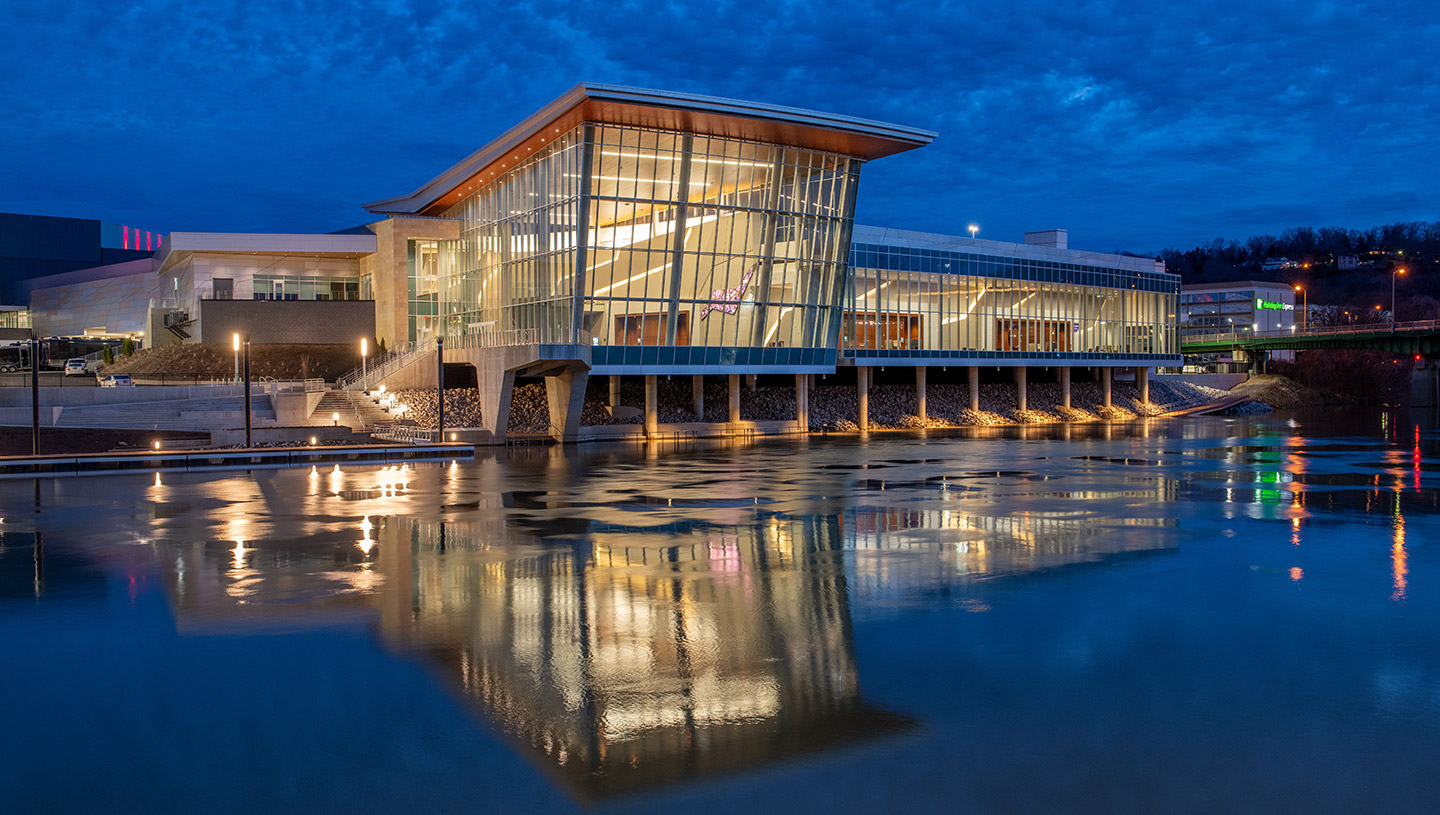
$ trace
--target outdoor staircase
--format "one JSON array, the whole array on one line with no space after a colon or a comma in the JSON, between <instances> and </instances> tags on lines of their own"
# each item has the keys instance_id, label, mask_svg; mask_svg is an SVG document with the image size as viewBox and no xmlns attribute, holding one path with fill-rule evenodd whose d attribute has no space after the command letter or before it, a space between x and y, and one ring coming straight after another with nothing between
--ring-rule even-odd
<instances>
[{"instance_id":1,"label":"outdoor staircase","mask_svg":"<svg viewBox=\"0 0 1440 815\"><path fill-rule=\"evenodd\" d=\"M392 424L396 421L373 401L362 393L337 389L327 390L310 417L309 426L329 426L334 422L333 415L339 413L339 424L358 430L370 430L377 426Z\"/></svg>"},{"instance_id":2,"label":"outdoor staircase","mask_svg":"<svg viewBox=\"0 0 1440 815\"><path fill-rule=\"evenodd\" d=\"M436 346L435 339L406 343L378 356L365 365L337 379L337 389L355 392L368 391L386 378L423 359L432 359Z\"/></svg>"},{"instance_id":3,"label":"outdoor staircase","mask_svg":"<svg viewBox=\"0 0 1440 815\"><path fill-rule=\"evenodd\" d=\"M240 427L244 426L244 396L233 396L139 402L70 406L62 408L56 427L198 430L207 430ZM252 424L274 424L276 415L269 395L251 395Z\"/></svg>"}]
</instances>

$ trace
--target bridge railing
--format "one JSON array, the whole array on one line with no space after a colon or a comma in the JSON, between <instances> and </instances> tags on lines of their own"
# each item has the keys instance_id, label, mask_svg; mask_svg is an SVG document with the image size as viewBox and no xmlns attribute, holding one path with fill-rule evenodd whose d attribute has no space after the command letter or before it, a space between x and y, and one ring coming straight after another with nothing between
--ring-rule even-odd
<instances>
[{"instance_id":1,"label":"bridge railing","mask_svg":"<svg viewBox=\"0 0 1440 815\"><path fill-rule=\"evenodd\" d=\"M1440 331L1440 321L1430 320L1393 323L1376 323L1321 326L1302 329L1285 329L1262 331L1246 331L1201 335L1193 335L1182 340L1182 344L1242 344L1249 341L1268 339L1283 339L1305 337L1340 336L1371 334L1410 333Z\"/></svg>"}]
</instances>

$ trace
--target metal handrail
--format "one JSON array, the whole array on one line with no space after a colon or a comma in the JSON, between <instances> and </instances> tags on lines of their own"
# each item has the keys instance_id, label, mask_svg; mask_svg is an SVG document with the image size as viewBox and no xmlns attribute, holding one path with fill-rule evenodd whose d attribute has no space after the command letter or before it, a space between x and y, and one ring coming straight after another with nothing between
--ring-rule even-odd
<instances>
[{"instance_id":1,"label":"metal handrail","mask_svg":"<svg viewBox=\"0 0 1440 815\"><path fill-rule=\"evenodd\" d=\"M1393 323L1372 323L1309 327L1303 330L1281 329L1262 331L1229 332L1221 334L1192 335L1181 342L1182 346L1188 344L1240 343L1248 340L1277 339L1364 334L1377 334L1440 330L1440 320Z\"/></svg>"},{"instance_id":2,"label":"metal handrail","mask_svg":"<svg viewBox=\"0 0 1440 815\"><path fill-rule=\"evenodd\" d=\"M425 354L434 350L434 340L402 343L366 364L337 379L337 388L348 390L368 390L373 383L389 376L417 360Z\"/></svg>"},{"instance_id":3,"label":"metal handrail","mask_svg":"<svg viewBox=\"0 0 1440 815\"><path fill-rule=\"evenodd\" d=\"M393 425L386 428L372 432L370 436L390 441L412 443L435 441L434 437L437 432L436 430L400 425Z\"/></svg>"}]
</instances>

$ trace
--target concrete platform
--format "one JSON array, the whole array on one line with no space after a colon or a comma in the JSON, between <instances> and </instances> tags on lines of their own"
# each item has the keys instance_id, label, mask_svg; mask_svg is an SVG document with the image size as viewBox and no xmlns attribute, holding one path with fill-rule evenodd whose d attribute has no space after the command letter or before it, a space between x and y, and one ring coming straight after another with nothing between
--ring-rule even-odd
<instances>
[{"instance_id":1,"label":"concrete platform","mask_svg":"<svg viewBox=\"0 0 1440 815\"><path fill-rule=\"evenodd\" d=\"M457 443L432 444L367 445L322 447L266 448L186 451L140 451L132 452L0 457L0 477L21 477L74 475L122 471L201 471L209 469L228 469L279 468L325 463L383 463L460 458L474 458L474 445Z\"/></svg>"}]
</instances>

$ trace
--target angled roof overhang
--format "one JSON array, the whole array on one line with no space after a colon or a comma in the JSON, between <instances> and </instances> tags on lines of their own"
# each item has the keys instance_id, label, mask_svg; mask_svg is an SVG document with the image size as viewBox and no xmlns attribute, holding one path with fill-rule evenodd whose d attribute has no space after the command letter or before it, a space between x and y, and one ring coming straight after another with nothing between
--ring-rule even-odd
<instances>
[{"instance_id":1,"label":"angled roof overhang","mask_svg":"<svg viewBox=\"0 0 1440 815\"><path fill-rule=\"evenodd\" d=\"M938 135L934 132L874 121L807 110L730 99L610 85L580 84L411 194L365 204L365 209L373 213L432 215L453 204L557 136L584 122L624 125L757 141L845 155L869 161L926 145Z\"/></svg>"},{"instance_id":2,"label":"angled roof overhang","mask_svg":"<svg viewBox=\"0 0 1440 815\"><path fill-rule=\"evenodd\" d=\"M167 235L154 256L156 273L165 274L181 260L195 253L210 253L357 258L376 252L376 239L375 235L339 234L205 233L191 233L173 232Z\"/></svg>"}]
</instances>

